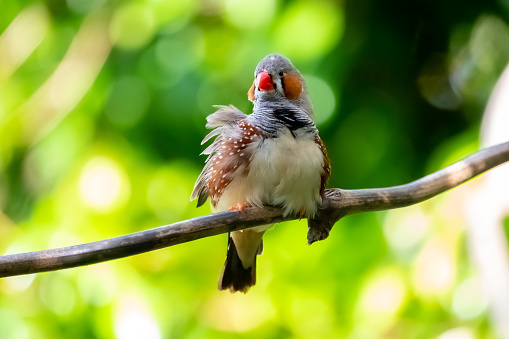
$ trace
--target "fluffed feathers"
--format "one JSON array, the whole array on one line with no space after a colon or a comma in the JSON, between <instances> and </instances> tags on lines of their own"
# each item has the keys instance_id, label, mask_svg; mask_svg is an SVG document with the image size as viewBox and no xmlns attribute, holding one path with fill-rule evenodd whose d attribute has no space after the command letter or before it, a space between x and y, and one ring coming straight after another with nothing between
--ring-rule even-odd
<instances>
[{"instance_id":1,"label":"fluffed feathers","mask_svg":"<svg viewBox=\"0 0 509 339\"><path fill-rule=\"evenodd\" d=\"M235 123L246 118L248 116L232 105L228 106L217 105L218 110L214 113L208 116L206 127L213 130L202 140L202 145L214 137L217 136L213 143L204 150L201 154L209 155L206 160L206 163L195 184L190 200L198 199L197 206L198 207L204 204L208 198L207 185L208 176L210 172L211 162L209 162L210 158L217 150L219 146L225 139L228 134L228 129L232 129Z\"/></svg>"}]
</instances>

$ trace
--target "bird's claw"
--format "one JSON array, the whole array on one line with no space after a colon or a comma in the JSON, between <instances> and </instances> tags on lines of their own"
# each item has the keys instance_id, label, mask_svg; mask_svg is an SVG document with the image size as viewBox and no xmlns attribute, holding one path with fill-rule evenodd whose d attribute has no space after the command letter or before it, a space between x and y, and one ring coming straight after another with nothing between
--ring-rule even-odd
<instances>
[{"instance_id":1,"label":"bird's claw","mask_svg":"<svg viewBox=\"0 0 509 339\"><path fill-rule=\"evenodd\" d=\"M299 211L297 215L299 217L299 221L300 220L304 218L307 218L307 214L305 210L303 209L299 210Z\"/></svg>"},{"instance_id":2,"label":"bird's claw","mask_svg":"<svg viewBox=\"0 0 509 339\"><path fill-rule=\"evenodd\" d=\"M238 204L234 206L230 206L229 209L230 211L234 210L238 210L238 211L242 212L243 209L249 205L246 203L236 203Z\"/></svg>"}]
</instances>

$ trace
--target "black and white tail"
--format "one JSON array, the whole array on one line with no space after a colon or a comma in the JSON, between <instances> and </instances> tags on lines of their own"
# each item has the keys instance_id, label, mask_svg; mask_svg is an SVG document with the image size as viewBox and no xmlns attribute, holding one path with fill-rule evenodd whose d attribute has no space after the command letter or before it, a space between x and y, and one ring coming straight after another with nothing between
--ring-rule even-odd
<instances>
[{"instance_id":1,"label":"black and white tail","mask_svg":"<svg viewBox=\"0 0 509 339\"><path fill-rule=\"evenodd\" d=\"M224 290L229 289L231 293L238 292L246 293L251 286L255 285L256 281L256 253L252 267L244 268L240 259L234 242L229 233L228 238L228 242L227 257L219 278L218 285L218 290Z\"/></svg>"}]
</instances>

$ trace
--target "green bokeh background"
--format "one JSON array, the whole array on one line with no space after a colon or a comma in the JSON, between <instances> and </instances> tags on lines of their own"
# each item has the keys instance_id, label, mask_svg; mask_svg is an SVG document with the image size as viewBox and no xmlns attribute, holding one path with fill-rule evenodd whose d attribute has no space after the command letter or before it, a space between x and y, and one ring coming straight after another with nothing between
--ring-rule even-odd
<instances>
[{"instance_id":1,"label":"green bokeh background","mask_svg":"<svg viewBox=\"0 0 509 339\"><path fill-rule=\"evenodd\" d=\"M306 78L315 108L317 125L331 157L333 174L328 187L355 188L382 187L406 183L448 165L477 149L482 112L495 83L509 59L508 1L327 1L155 0L151 1L51 0L46 1L0 1L0 253L6 254L60 247L113 237L210 213L209 207L196 208L188 199L203 164L201 140L206 134L205 119L215 104L232 104L248 113L252 107L246 96L258 60L276 51L289 57ZM258 284L245 296L216 291L216 281L226 253L226 234L129 258L87 267L0 280L0 338L350 338L434 338L455 332L465 336L448 338L496 338L485 298L480 291L478 275L468 255L461 212L449 212L455 198L449 193L405 210L354 215L338 222L327 241L306 246L306 220L280 224L265 235L265 252L258 260Z\"/></svg>"}]
</instances>

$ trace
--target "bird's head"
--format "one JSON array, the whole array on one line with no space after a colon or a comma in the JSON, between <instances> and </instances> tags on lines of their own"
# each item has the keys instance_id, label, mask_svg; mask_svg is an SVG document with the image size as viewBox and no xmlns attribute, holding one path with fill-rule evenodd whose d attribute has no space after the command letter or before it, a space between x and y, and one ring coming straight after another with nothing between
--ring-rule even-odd
<instances>
[{"instance_id":1,"label":"bird's head","mask_svg":"<svg viewBox=\"0 0 509 339\"><path fill-rule=\"evenodd\" d=\"M312 114L305 83L301 74L292 64L288 59L278 54L270 54L260 61L255 70L254 74L255 78L253 84L248 92L248 99L253 102L266 101L274 101L289 100L300 106L311 116Z\"/></svg>"}]
</instances>

